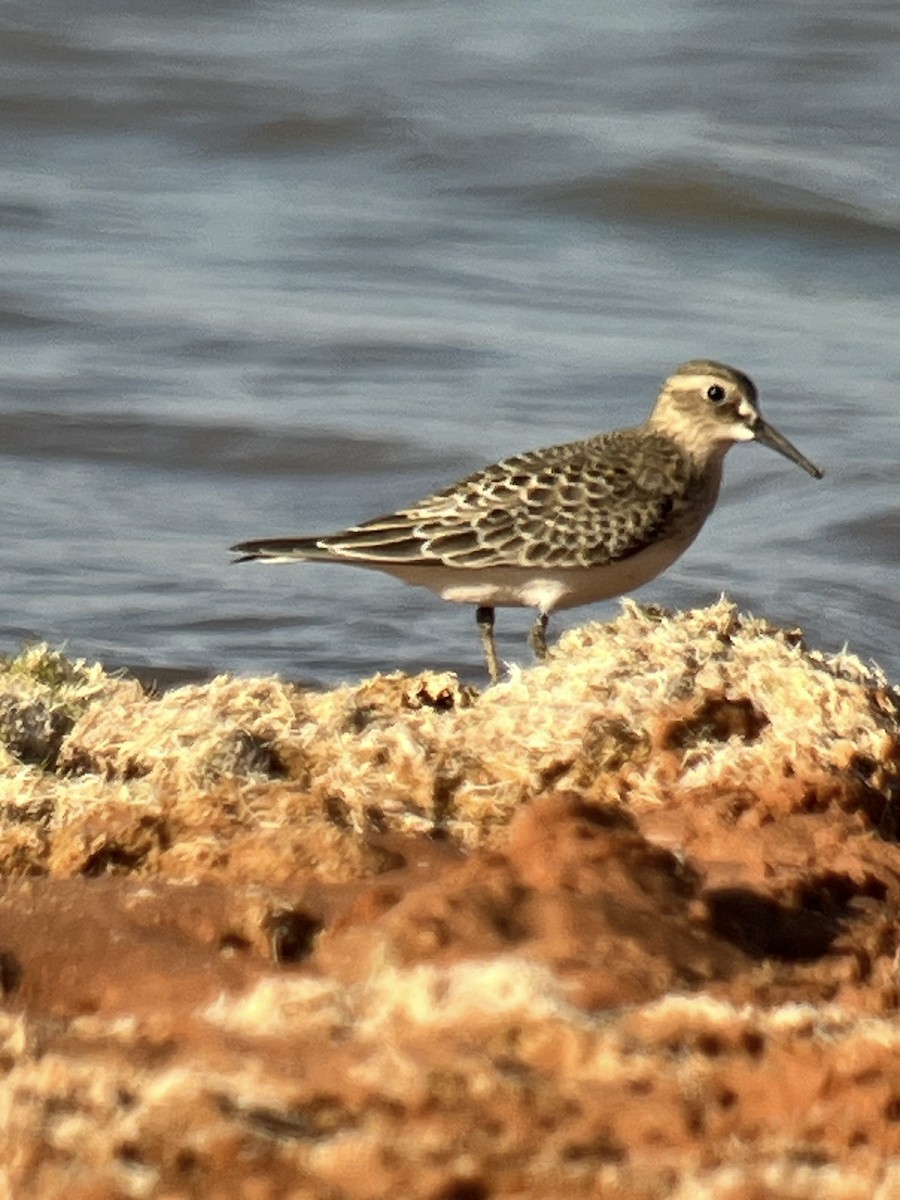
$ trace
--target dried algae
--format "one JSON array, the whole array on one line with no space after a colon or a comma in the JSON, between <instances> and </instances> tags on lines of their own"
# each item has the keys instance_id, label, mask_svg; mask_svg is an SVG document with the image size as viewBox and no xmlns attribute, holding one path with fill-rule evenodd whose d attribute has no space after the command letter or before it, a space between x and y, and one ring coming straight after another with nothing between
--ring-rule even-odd
<instances>
[{"instance_id":1,"label":"dried algae","mask_svg":"<svg viewBox=\"0 0 900 1200\"><path fill-rule=\"evenodd\" d=\"M566 633L546 661L480 694L448 674L386 675L319 695L275 679L227 678L152 695L133 681L35 645L0 669L0 1197L229 1197L373 1200L400 1194L450 1200L560 1195L646 1199L900 1197L900 821L900 697L873 665L807 650L798 634L741 614L725 598L706 609L673 614L624 602L619 618Z\"/></svg>"},{"instance_id":2,"label":"dried algae","mask_svg":"<svg viewBox=\"0 0 900 1200\"><path fill-rule=\"evenodd\" d=\"M40 856L22 826L43 831L48 871L84 870L76 855L52 855L52 845L67 829L99 812L102 821L88 842L115 826L120 840L147 840L149 826L167 829L147 870L164 870L167 854L189 866L191 838L312 829L324 839L318 864L330 880L369 871L363 859L346 852L343 834L358 840L370 833L441 833L469 849L499 840L518 806L544 791L571 788L593 800L624 803L633 811L670 806L673 796L717 794L762 820L773 802L779 812L833 804L861 810L884 832L896 819L898 787L898 697L878 672L847 655L828 657L807 651L796 637L739 614L725 599L707 609L671 615L625 603L618 621L584 626L565 635L548 661L478 695L451 675L385 676L322 694L304 693L281 680L218 677L206 684L148 696L138 684L34 646L0 671L0 743L5 753L0 784L0 861L12 872L17 854L33 872ZM138 835L122 833L129 812L149 820ZM209 849L198 845L199 872ZM136 846L124 853L147 858Z\"/></svg>"}]
</instances>

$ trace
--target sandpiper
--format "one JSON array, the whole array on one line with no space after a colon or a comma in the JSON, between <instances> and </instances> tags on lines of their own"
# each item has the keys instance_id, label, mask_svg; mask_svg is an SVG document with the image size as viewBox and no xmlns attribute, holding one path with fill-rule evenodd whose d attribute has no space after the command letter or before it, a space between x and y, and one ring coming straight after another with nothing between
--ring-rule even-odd
<instances>
[{"instance_id":1,"label":"sandpiper","mask_svg":"<svg viewBox=\"0 0 900 1200\"><path fill-rule=\"evenodd\" d=\"M756 387L745 373L712 360L692 360L679 367L665 382L648 419L641 425L514 456L485 468L411 506L329 535L253 539L231 547L245 561L326 561L382 570L410 584L427 587L448 601L473 604L490 677L496 682L501 672L493 634L495 606L523 606L538 610L528 641L539 658L546 656L546 626L551 612L617 596L649 582L671 565L691 545L717 501L725 455L735 442L756 441L774 449L818 479L823 473L760 416Z\"/></svg>"}]
</instances>

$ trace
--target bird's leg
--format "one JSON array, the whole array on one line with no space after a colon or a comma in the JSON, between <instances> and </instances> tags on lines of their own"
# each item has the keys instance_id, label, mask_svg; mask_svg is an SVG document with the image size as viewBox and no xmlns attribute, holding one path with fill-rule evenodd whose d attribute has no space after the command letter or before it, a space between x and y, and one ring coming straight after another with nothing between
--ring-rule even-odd
<instances>
[{"instance_id":1,"label":"bird's leg","mask_svg":"<svg viewBox=\"0 0 900 1200\"><path fill-rule=\"evenodd\" d=\"M540 612L537 617L528 636L528 643L539 660L545 659L547 655L546 630L549 618L547 613Z\"/></svg>"},{"instance_id":2,"label":"bird's leg","mask_svg":"<svg viewBox=\"0 0 900 1200\"><path fill-rule=\"evenodd\" d=\"M490 606L478 606L476 613L476 620L489 673L492 683L496 683L500 677L500 665L496 650L493 633L495 610Z\"/></svg>"}]
</instances>

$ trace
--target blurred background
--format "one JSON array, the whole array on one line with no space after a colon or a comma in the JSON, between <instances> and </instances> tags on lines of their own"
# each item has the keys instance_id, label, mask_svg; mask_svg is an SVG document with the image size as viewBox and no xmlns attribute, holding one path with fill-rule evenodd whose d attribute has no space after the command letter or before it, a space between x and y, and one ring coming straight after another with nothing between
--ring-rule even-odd
<instances>
[{"instance_id":1,"label":"blurred background","mask_svg":"<svg viewBox=\"0 0 900 1200\"><path fill-rule=\"evenodd\" d=\"M230 566L227 545L251 536L327 531L409 502L500 456L643 420L666 373L688 357L717 356L752 374L767 418L827 471L820 484L758 445L733 450L719 508L687 555L637 597L672 606L704 605L723 591L759 615L804 628L811 645L849 648L900 678L896 623L900 521L898 452L900 232L900 8L891 0L757 0L542 1L330 0L6 0L0 20L0 561L0 653L38 636L79 655L165 677L274 671L323 685L388 669L450 668L484 681L473 612L373 573L325 566ZM531 613L498 612L500 655L524 663ZM555 617L550 632L617 612L615 601Z\"/></svg>"}]
</instances>

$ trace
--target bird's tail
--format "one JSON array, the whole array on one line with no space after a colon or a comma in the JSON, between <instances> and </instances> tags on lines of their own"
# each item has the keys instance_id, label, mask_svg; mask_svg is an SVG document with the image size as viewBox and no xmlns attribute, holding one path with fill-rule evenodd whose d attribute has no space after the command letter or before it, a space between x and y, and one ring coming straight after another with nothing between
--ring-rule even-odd
<instances>
[{"instance_id":1,"label":"bird's tail","mask_svg":"<svg viewBox=\"0 0 900 1200\"><path fill-rule=\"evenodd\" d=\"M230 551L239 555L235 562L253 561L286 562L330 558L328 551L320 545L317 537L285 537L250 540L230 546Z\"/></svg>"}]
</instances>

